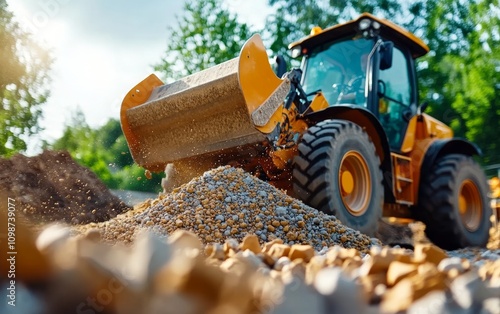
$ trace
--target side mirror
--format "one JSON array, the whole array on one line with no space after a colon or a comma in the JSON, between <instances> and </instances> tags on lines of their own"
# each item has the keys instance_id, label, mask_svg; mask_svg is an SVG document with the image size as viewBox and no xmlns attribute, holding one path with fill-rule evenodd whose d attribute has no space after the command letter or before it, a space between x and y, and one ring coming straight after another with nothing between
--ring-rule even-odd
<instances>
[{"instance_id":1,"label":"side mirror","mask_svg":"<svg viewBox=\"0 0 500 314\"><path fill-rule=\"evenodd\" d=\"M420 115L425 111L428 106L428 102L424 102L418 106L417 109L417 114Z\"/></svg>"},{"instance_id":2,"label":"side mirror","mask_svg":"<svg viewBox=\"0 0 500 314\"><path fill-rule=\"evenodd\" d=\"M276 75L280 78L287 72L287 64L285 58L281 55L277 55L276 60L275 58L276 64L275 71Z\"/></svg>"},{"instance_id":3,"label":"side mirror","mask_svg":"<svg viewBox=\"0 0 500 314\"><path fill-rule=\"evenodd\" d=\"M380 70L384 70L388 69L392 67L393 55L393 50L394 46L393 42L389 41L387 41L382 44L380 48L380 58L381 56L380 65Z\"/></svg>"}]
</instances>

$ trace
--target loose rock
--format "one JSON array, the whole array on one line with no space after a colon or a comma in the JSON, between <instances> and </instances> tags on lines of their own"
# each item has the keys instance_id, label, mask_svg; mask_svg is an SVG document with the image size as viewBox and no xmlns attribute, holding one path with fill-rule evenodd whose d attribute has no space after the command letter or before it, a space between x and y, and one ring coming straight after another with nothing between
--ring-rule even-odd
<instances>
[{"instance_id":1,"label":"loose rock","mask_svg":"<svg viewBox=\"0 0 500 314\"><path fill-rule=\"evenodd\" d=\"M161 196L142 212L135 215L123 215L104 223L98 224L103 240L114 243L118 241L128 243L132 242L135 234L140 230L146 229L162 236L168 236L178 229L189 230L198 236L204 244L215 242L222 243L230 237L240 241L247 235L256 234L260 243L279 238L287 244L307 244L312 246L313 250L320 250L325 246L341 245L346 248L353 248L366 253L372 245L372 239L352 229L346 227L333 216L327 215L310 207L278 190L269 184L258 179L240 169L226 166L207 171L203 175L176 189L170 194Z\"/></svg>"}]
</instances>

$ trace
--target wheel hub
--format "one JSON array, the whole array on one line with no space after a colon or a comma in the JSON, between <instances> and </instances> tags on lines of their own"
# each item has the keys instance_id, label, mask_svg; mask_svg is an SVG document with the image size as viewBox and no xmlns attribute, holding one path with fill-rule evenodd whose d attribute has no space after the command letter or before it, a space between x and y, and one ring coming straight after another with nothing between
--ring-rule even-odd
<instances>
[{"instance_id":1,"label":"wheel hub","mask_svg":"<svg viewBox=\"0 0 500 314\"><path fill-rule=\"evenodd\" d=\"M460 216L465 227L469 231L476 231L479 227L482 215L483 206L481 197L478 189L474 182L470 180L465 180L462 184L460 188L459 199L458 201Z\"/></svg>"},{"instance_id":2,"label":"wheel hub","mask_svg":"<svg viewBox=\"0 0 500 314\"><path fill-rule=\"evenodd\" d=\"M343 171L341 175L341 186L343 194L351 194L354 189L354 181L353 176L350 171L346 170L347 171Z\"/></svg>"},{"instance_id":3,"label":"wheel hub","mask_svg":"<svg viewBox=\"0 0 500 314\"><path fill-rule=\"evenodd\" d=\"M347 210L351 215L360 216L364 214L368 208L369 203L372 195L371 182L371 177L366 160L364 158L358 151L348 151L342 159L340 167L340 172L338 177L340 190L342 201Z\"/></svg>"}]
</instances>

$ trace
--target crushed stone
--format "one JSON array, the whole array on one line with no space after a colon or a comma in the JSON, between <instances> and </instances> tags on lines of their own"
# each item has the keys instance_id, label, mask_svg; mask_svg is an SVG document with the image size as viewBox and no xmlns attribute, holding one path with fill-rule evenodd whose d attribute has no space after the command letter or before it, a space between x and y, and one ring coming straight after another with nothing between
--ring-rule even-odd
<instances>
[{"instance_id":1,"label":"crushed stone","mask_svg":"<svg viewBox=\"0 0 500 314\"><path fill-rule=\"evenodd\" d=\"M289 245L300 244L309 244L319 251L324 247L339 245L345 248L353 248L365 253L374 244L381 244L377 239L373 239L357 231L345 226L335 217L316 210L289 196L267 183L238 168L224 166L209 171L174 190L171 194L162 195L145 206L142 211L128 213L102 223L88 226L100 230L102 239L112 243L118 241L130 243L138 231L145 229L159 235L167 236L178 229L190 231L197 235L204 244L221 243L230 238L240 241L247 235L256 234L261 244L276 239L283 239L284 243Z\"/></svg>"}]
</instances>

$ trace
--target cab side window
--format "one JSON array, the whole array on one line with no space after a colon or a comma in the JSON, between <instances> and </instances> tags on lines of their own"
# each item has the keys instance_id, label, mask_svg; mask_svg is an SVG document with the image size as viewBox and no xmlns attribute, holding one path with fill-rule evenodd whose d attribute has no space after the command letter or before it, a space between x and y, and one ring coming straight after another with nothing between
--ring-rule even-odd
<instances>
[{"instance_id":1,"label":"cab side window","mask_svg":"<svg viewBox=\"0 0 500 314\"><path fill-rule=\"evenodd\" d=\"M393 62L391 68L381 71L379 78L380 82L379 87L382 92L382 96L380 100L379 113L380 119L383 126L386 131L391 148L400 149L408 121L403 117L411 116L411 96L412 94L408 61L403 52L394 46L393 55Z\"/></svg>"},{"instance_id":2,"label":"cab side window","mask_svg":"<svg viewBox=\"0 0 500 314\"><path fill-rule=\"evenodd\" d=\"M395 100L406 106L410 106L411 96L410 83L407 60L401 51L395 47L393 53L393 62L392 67L386 70L380 71L380 78L385 84L386 89L384 94L389 98Z\"/></svg>"}]
</instances>

